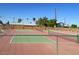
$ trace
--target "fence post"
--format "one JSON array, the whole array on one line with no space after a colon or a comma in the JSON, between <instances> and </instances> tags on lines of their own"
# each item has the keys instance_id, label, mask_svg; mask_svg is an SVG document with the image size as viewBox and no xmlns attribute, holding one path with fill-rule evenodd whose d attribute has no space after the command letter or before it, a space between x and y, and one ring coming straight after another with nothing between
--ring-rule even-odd
<instances>
[{"instance_id":1,"label":"fence post","mask_svg":"<svg viewBox=\"0 0 79 59\"><path fill-rule=\"evenodd\" d=\"M58 35L56 35L57 37L57 43L56 41L57 45L57 56L58 54Z\"/></svg>"},{"instance_id":2,"label":"fence post","mask_svg":"<svg viewBox=\"0 0 79 59\"><path fill-rule=\"evenodd\" d=\"M79 36L78 33L79 35L78 30L78 26L77 28L77 43L79 43Z\"/></svg>"},{"instance_id":3,"label":"fence post","mask_svg":"<svg viewBox=\"0 0 79 59\"><path fill-rule=\"evenodd\" d=\"M77 43L79 43L79 35L77 33Z\"/></svg>"}]
</instances>

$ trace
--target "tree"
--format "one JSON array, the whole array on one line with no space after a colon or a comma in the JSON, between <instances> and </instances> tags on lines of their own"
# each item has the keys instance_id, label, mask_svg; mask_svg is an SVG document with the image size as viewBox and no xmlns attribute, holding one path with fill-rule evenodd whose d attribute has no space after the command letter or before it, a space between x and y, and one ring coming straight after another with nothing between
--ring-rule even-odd
<instances>
[{"instance_id":1,"label":"tree","mask_svg":"<svg viewBox=\"0 0 79 59\"><path fill-rule=\"evenodd\" d=\"M6 29L6 24L4 24L0 19L0 24L2 25L2 29Z\"/></svg>"},{"instance_id":2,"label":"tree","mask_svg":"<svg viewBox=\"0 0 79 59\"><path fill-rule=\"evenodd\" d=\"M36 18L33 18L33 21L36 21Z\"/></svg>"},{"instance_id":3,"label":"tree","mask_svg":"<svg viewBox=\"0 0 79 59\"><path fill-rule=\"evenodd\" d=\"M45 17L43 17L43 26L47 27L48 25L48 19L45 15Z\"/></svg>"},{"instance_id":4,"label":"tree","mask_svg":"<svg viewBox=\"0 0 79 59\"><path fill-rule=\"evenodd\" d=\"M49 21L49 25L48 23L49 27L52 27L56 26L57 22L58 21L54 19L50 19Z\"/></svg>"},{"instance_id":5,"label":"tree","mask_svg":"<svg viewBox=\"0 0 79 59\"><path fill-rule=\"evenodd\" d=\"M0 19L0 24L4 25L3 24L3 23Z\"/></svg>"},{"instance_id":6,"label":"tree","mask_svg":"<svg viewBox=\"0 0 79 59\"><path fill-rule=\"evenodd\" d=\"M30 18L26 18L28 22L28 20Z\"/></svg>"},{"instance_id":7,"label":"tree","mask_svg":"<svg viewBox=\"0 0 79 59\"><path fill-rule=\"evenodd\" d=\"M52 27L56 26L57 22L57 20L56 19L52 19L48 20L48 18L46 16L42 18L39 18L36 22L37 25L39 26Z\"/></svg>"},{"instance_id":8,"label":"tree","mask_svg":"<svg viewBox=\"0 0 79 59\"><path fill-rule=\"evenodd\" d=\"M18 18L18 23L21 23L22 19L20 18Z\"/></svg>"},{"instance_id":9,"label":"tree","mask_svg":"<svg viewBox=\"0 0 79 59\"><path fill-rule=\"evenodd\" d=\"M48 25L48 18L46 16L42 18L39 18L36 22L37 25L39 26L43 26L47 27Z\"/></svg>"},{"instance_id":10,"label":"tree","mask_svg":"<svg viewBox=\"0 0 79 59\"><path fill-rule=\"evenodd\" d=\"M44 19L40 18L36 21L37 26L43 26L43 20Z\"/></svg>"},{"instance_id":11,"label":"tree","mask_svg":"<svg viewBox=\"0 0 79 59\"><path fill-rule=\"evenodd\" d=\"M76 24L72 24L71 27L72 28L77 28L77 25Z\"/></svg>"},{"instance_id":12,"label":"tree","mask_svg":"<svg viewBox=\"0 0 79 59\"><path fill-rule=\"evenodd\" d=\"M9 25L10 24L9 21L5 24Z\"/></svg>"}]
</instances>

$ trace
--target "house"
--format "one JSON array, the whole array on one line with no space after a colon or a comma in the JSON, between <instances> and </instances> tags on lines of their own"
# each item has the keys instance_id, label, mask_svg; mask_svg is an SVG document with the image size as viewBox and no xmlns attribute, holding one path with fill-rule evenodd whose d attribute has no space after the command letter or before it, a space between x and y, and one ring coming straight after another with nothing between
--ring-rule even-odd
<instances>
[{"instance_id":1,"label":"house","mask_svg":"<svg viewBox=\"0 0 79 59\"><path fill-rule=\"evenodd\" d=\"M59 22L58 24L57 22L57 27L64 27L64 23L63 22Z\"/></svg>"}]
</instances>

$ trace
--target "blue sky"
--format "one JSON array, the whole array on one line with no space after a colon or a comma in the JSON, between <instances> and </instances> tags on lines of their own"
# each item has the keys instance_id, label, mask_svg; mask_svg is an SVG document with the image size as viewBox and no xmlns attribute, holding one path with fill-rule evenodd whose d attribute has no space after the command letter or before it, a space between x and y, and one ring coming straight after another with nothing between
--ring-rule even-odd
<instances>
[{"instance_id":1,"label":"blue sky","mask_svg":"<svg viewBox=\"0 0 79 59\"><path fill-rule=\"evenodd\" d=\"M10 23L16 22L14 23L17 23L17 19L16 21L17 18L21 18L24 20L20 23L23 24L30 24L31 21L33 25L34 23L32 20L33 17L37 18L38 20L38 18L46 16L50 19L54 18L54 16L55 12L54 12L56 7L57 11L57 18L58 22L64 22L65 19L66 24L75 24L79 25L78 21L79 23L79 4L75 4L77 3L73 4L69 3L70 4L66 3L62 3L64 4L60 3L61 4L54 3L26 3L24 4L25 3L21 4L16 3L18 4L14 4L10 3L12 4L0 4L0 16L5 16L2 18L0 18L2 20L5 22L7 22L9 19ZM15 19L13 22L13 17L15 17ZM26 20L28 17L28 21Z\"/></svg>"}]
</instances>

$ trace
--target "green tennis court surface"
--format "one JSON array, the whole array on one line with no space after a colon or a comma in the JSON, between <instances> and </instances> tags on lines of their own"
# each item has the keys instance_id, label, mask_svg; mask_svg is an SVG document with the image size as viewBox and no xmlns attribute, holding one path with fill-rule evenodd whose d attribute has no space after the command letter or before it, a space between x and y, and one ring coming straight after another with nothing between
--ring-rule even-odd
<instances>
[{"instance_id":1,"label":"green tennis court surface","mask_svg":"<svg viewBox=\"0 0 79 59\"><path fill-rule=\"evenodd\" d=\"M45 36L28 36L27 35L25 36L25 35L24 36L13 36L11 40L10 43L56 43L56 41L52 39L50 40L50 39L48 39L48 37ZM75 35L75 36L69 35L69 36L63 36L64 34L61 34L62 37L66 38L68 41L69 39L73 39L73 41L76 40L76 42L78 42L79 43L79 36ZM32 32L33 30L16 30L17 32ZM33 33L37 35L38 33ZM48 31L48 30L44 30L44 31ZM51 32L50 29L49 32ZM55 34L55 33L52 33ZM58 33L57 34L58 34ZM68 38L68 39L67 38Z\"/></svg>"},{"instance_id":2,"label":"green tennis court surface","mask_svg":"<svg viewBox=\"0 0 79 59\"><path fill-rule=\"evenodd\" d=\"M49 40L47 37L43 36L13 36L12 40L11 38L11 43L47 43L50 44L55 43L57 42L53 40Z\"/></svg>"},{"instance_id":3,"label":"green tennis court surface","mask_svg":"<svg viewBox=\"0 0 79 59\"><path fill-rule=\"evenodd\" d=\"M27 36L13 36L11 40L10 39L10 43L47 43L52 44L50 43L55 43L57 42L53 40L49 40L48 37L44 36L29 36L25 35ZM32 32L34 30L15 30L18 32ZM40 32L36 33L36 34L40 34L38 33ZM34 34L35 34L35 33L34 32Z\"/></svg>"}]
</instances>

